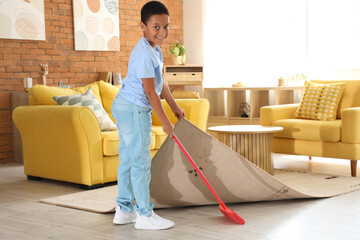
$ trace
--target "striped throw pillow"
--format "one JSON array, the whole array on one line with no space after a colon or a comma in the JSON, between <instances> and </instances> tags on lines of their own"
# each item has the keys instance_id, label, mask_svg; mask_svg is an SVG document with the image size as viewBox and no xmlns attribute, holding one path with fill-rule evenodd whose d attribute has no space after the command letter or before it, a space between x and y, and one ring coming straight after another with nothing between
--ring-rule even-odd
<instances>
[{"instance_id":1,"label":"striped throw pillow","mask_svg":"<svg viewBox=\"0 0 360 240\"><path fill-rule=\"evenodd\" d=\"M53 98L59 105L74 106L86 106L90 108L94 113L97 118L98 121L101 129L101 131L108 131L117 130L116 126L110 118L99 101L94 95L91 86L86 93L82 94L71 95L65 96L54 96Z\"/></svg>"}]
</instances>

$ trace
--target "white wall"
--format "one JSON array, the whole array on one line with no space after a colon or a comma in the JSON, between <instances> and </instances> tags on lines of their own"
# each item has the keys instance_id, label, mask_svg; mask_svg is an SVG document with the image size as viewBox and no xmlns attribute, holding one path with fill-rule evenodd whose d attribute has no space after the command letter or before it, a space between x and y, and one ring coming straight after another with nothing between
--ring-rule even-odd
<instances>
[{"instance_id":1,"label":"white wall","mask_svg":"<svg viewBox=\"0 0 360 240\"><path fill-rule=\"evenodd\" d=\"M187 57L186 64L192 64L203 65L203 8L203 0L183 0L183 13L184 35L184 44L187 50Z\"/></svg>"}]
</instances>

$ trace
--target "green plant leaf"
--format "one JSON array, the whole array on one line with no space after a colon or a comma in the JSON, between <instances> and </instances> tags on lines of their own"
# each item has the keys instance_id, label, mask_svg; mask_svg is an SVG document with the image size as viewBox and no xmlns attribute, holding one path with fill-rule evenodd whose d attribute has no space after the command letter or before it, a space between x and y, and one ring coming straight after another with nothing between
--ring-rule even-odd
<instances>
[{"instance_id":1,"label":"green plant leaf","mask_svg":"<svg viewBox=\"0 0 360 240\"><path fill-rule=\"evenodd\" d=\"M186 50L185 46L182 45L178 42L174 44L171 44L169 49L168 56L169 57L171 57L173 55L174 57L181 56L185 55L186 51Z\"/></svg>"},{"instance_id":2,"label":"green plant leaf","mask_svg":"<svg viewBox=\"0 0 360 240\"><path fill-rule=\"evenodd\" d=\"M180 48L176 47L178 48L173 49L175 50L174 53L175 56L179 56L181 51Z\"/></svg>"}]
</instances>

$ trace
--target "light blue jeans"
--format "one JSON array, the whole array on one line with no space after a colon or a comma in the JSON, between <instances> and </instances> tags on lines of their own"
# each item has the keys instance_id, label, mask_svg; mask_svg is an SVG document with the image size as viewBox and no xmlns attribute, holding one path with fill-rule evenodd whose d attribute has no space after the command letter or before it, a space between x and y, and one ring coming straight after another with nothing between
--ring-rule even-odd
<instances>
[{"instance_id":1,"label":"light blue jeans","mask_svg":"<svg viewBox=\"0 0 360 240\"><path fill-rule=\"evenodd\" d=\"M152 121L151 116L152 112L150 108L146 108L138 106L126 100L118 94L114 100L112 106L111 111L116 123L120 142L119 147L118 185L118 196L115 200L123 211L130 213L134 210L134 196L136 201L135 210L141 215L150 216L152 210L154 205L150 200L150 193L149 189L151 174L151 156L149 148L151 140Z\"/></svg>"}]
</instances>

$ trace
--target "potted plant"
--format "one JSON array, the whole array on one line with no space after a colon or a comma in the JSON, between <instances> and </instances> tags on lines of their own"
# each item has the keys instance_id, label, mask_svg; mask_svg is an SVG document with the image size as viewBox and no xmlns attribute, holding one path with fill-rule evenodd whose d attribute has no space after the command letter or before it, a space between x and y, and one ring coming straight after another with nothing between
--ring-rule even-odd
<instances>
[{"instance_id":1,"label":"potted plant","mask_svg":"<svg viewBox=\"0 0 360 240\"><path fill-rule=\"evenodd\" d=\"M172 57L174 66L175 65L184 65L186 60L186 47L178 42L175 44L171 44L169 49L168 56L171 57Z\"/></svg>"}]
</instances>

